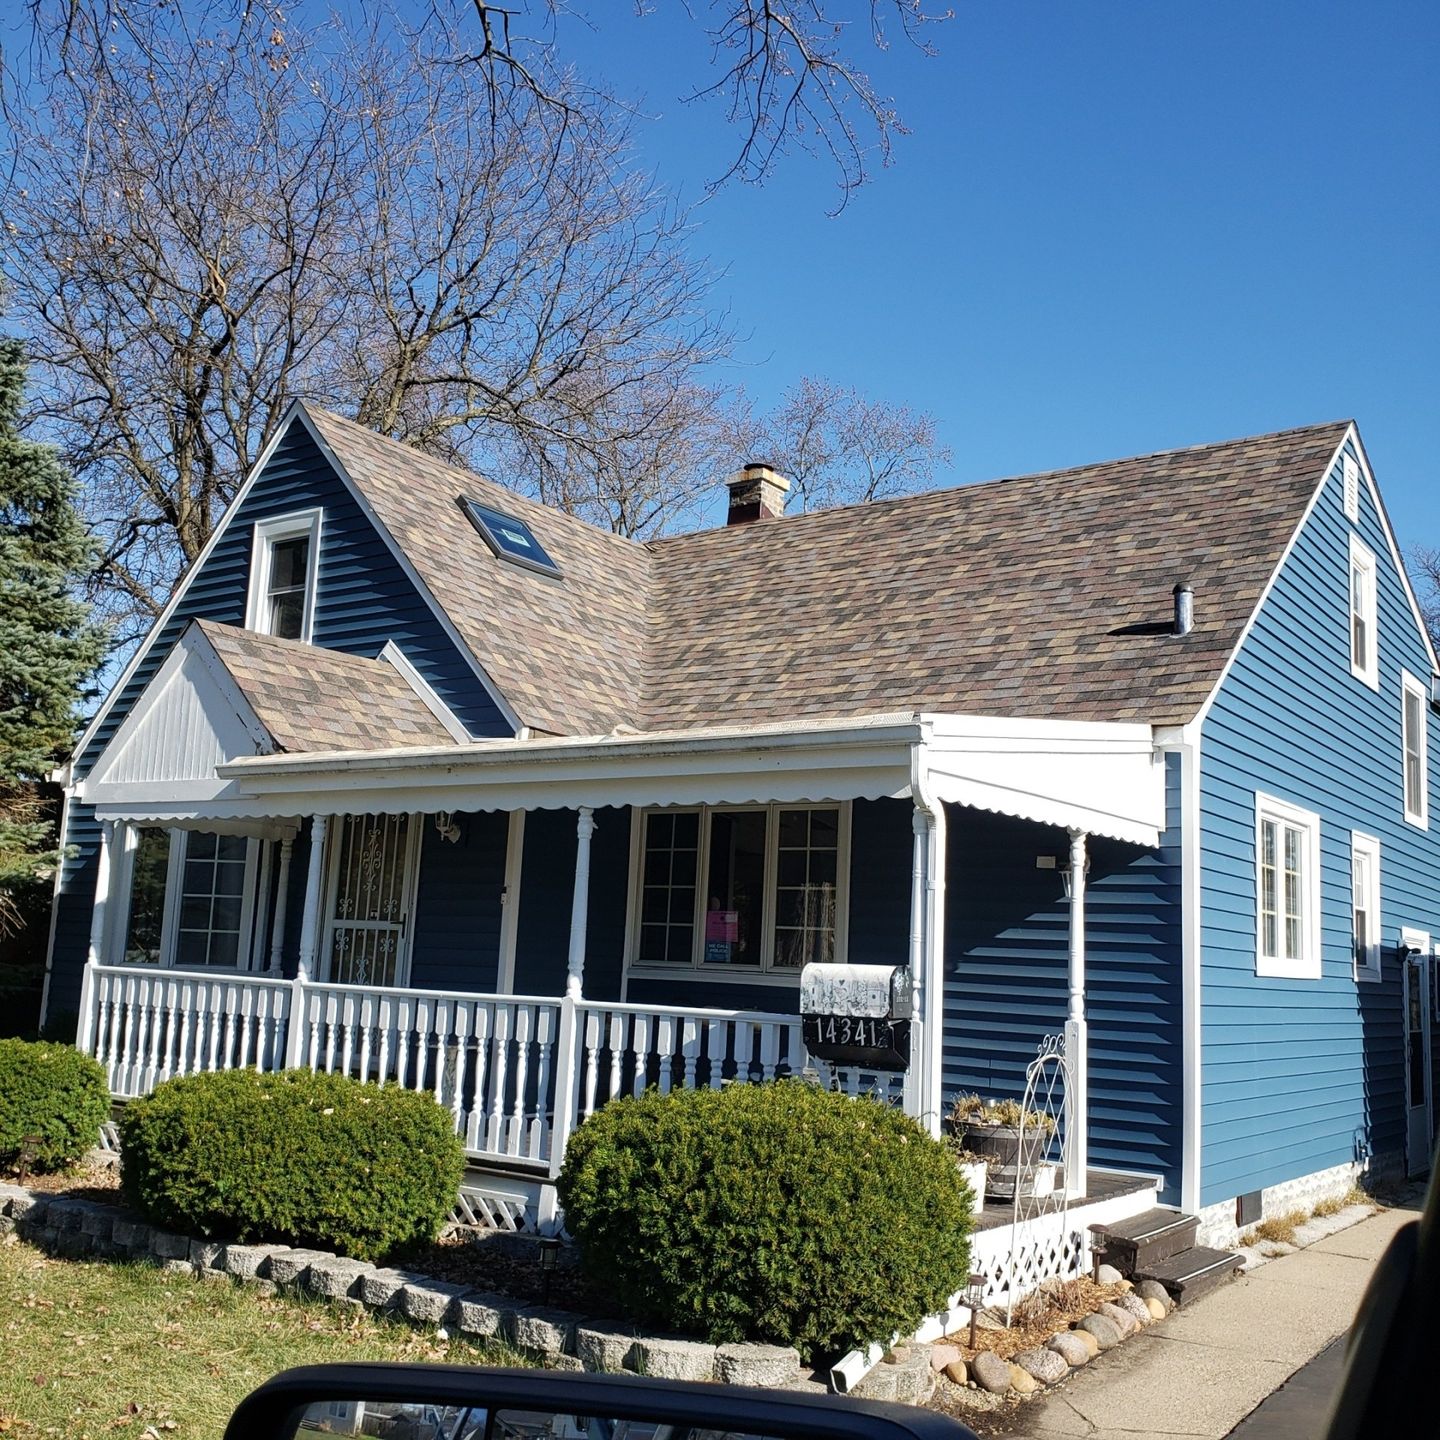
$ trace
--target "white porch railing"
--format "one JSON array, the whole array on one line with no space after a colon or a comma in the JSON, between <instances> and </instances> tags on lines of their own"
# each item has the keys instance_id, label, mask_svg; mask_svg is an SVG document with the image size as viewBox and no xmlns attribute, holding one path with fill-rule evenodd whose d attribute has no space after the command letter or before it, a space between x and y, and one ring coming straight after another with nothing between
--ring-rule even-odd
<instances>
[{"instance_id":1,"label":"white porch railing","mask_svg":"<svg viewBox=\"0 0 1440 1440\"><path fill-rule=\"evenodd\" d=\"M611 1099L657 1086L663 1091L769 1080L803 1071L809 1065L798 1017L774 1013L317 983L255 976L216 977L136 967L95 966L87 979L80 1041L105 1067L114 1096L136 1098L170 1077L246 1067L263 1072L298 1067L431 1093L447 1109L470 1157L545 1167L562 1152L570 1129ZM902 1078L819 1067L822 1080L853 1095L869 1090L898 1101Z\"/></svg>"}]
</instances>

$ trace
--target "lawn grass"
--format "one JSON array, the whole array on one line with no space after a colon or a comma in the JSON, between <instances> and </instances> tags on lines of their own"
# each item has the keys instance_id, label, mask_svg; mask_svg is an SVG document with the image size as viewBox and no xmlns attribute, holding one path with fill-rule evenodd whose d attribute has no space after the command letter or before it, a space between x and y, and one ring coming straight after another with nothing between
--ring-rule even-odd
<instances>
[{"instance_id":1,"label":"lawn grass","mask_svg":"<svg viewBox=\"0 0 1440 1440\"><path fill-rule=\"evenodd\" d=\"M524 1358L508 1347L439 1339L436 1333L344 1306L261 1295L236 1283L211 1283L144 1265L54 1259L11 1238L0 1246L0 1436L5 1440L63 1437L67 1440L218 1440L236 1403L263 1380L290 1366L331 1361L396 1360L475 1364L524 1364Z\"/></svg>"}]
</instances>

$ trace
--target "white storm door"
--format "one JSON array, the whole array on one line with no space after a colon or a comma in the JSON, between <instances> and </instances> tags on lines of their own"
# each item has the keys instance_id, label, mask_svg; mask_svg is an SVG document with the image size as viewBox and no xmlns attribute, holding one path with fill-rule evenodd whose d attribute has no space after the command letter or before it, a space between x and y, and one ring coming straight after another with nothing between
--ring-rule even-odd
<instances>
[{"instance_id":1,"label":"white storm door","mask_svg":"<svg viewBox=\"0 0 1440 1440\"><path fill-rule=\"evenodd\" d=\"M383 987L403 985L408 975L408 933L414 893L417 844L420 832L418 816L402 815L343 815L333 833L330 860L330 911L325 935L326 979L331 983Z\"/></svg>"},{"instance_id":2,"label":"white storm door","mask_svg":"<svg viewBox=\"0 0 1440 1440\"><path fill-rule=\"evenodd\" d=\"M1405 931L1402 937L1406 943L1419 946L1421 954L1408 956L1402 968L1404 983L1406 1117L1406 1170L1408 1175L1417 1175L1429 1170L1431 1162L1431 1050L1429 980L1430 976L1429 937Z\"/></svg>"}]
</instances>

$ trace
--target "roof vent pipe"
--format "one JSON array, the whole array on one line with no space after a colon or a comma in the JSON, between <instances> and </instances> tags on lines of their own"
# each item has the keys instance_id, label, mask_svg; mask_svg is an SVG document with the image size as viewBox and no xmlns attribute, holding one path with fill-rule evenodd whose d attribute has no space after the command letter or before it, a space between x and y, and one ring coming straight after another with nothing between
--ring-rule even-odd
<instances>
[{"instance_id":1,"label":"roof vent pipe","mask_svg":"<svg viewBox=\"0 0 1440 1440\"><path fill-rule=\"evenodd\" d=\"M1194 599L1193 588L1189 582L1179 582L1173 588L1174 608L1173 633L1177 636L1185 636L1192 631L1194 620Z\"/></svg>"}]
</instances>

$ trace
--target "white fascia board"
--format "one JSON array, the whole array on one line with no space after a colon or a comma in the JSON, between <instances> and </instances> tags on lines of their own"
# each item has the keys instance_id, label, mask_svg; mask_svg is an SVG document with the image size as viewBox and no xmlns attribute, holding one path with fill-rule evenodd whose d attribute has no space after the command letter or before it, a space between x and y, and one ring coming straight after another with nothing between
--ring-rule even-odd
<instances>
[{"instance_id":1,"label":"white fascia board","mask_svg":"<svg viewBox=\"0 0 1440 1440\"><path fill-rule=\"evenodd\" d=\"M448 733L459 743L468 743L474 738L393 640L389 640L382 648L377 658L390 664Z\"/></svg>"}]
</instances>

